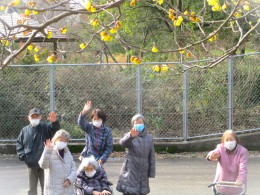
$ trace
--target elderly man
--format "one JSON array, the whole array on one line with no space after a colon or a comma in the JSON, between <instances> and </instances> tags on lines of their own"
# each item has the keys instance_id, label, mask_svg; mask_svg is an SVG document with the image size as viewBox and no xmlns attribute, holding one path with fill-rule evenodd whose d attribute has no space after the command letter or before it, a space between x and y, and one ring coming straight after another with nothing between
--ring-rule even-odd
<instances>
[{"instance_id":1,"label":"elderly man","mask_svg":"<svg viewBox=\"0 0 260 195\"><path fill-rule=\"evenodd\" d=\"M38 108L34 108L29 111L28 119L30 124L24 127L21 131L16 142L17 152L20 161L24 161L28 168L29 182L29 186L28 195L37 195L37 188L38 180L40 181L42 194L43 193L44 181L44 169L40 168L38 162L41 156L44 149L44 144L45 140L52 138L56 131L60 129L60 124L57 118L56 113L52 112L49 115L49 119L50 123L45 122L41 122L42 116L41 112Z\"/></svg>"}]
</instances>

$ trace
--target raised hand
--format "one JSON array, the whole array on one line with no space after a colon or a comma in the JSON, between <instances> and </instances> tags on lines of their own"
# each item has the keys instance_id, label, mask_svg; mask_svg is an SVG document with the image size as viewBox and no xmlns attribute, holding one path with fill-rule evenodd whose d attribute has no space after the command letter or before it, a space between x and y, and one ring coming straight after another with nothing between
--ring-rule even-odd
<instances>
[{"instance_id":1,"label":"raised hand","mask_svg":"<svg viewBox=\"0 0 260 195\"><path fill-rule=\"evenodd\" d=\"M139 131L138 133L133 127L130 131L130 135L133 137L137 137L139 135Z\"/></svg>"},{"instance_id":2,"label":"raised hand","mask_svg":"<svg viewBox=\"0 0 260 195\"><path fill-rule=\"evenodd\" d=\"M87 101L84 106L83 110L82 111L82 115L86 115L86 113L90 110L92 102L91 104L91 101Z\"/></svg>"},{"instance_id":3,"label":"raised hand","mask_svg":"<svg viewBox=\"0 0 260 195\"><path fill-rule=\"evenodd\" d=\"M217 152L213 152L213 154L212 152L209 158L211 160L217 160L220 156L221 155Z\"/></svg>"},{"instance_id":4,"label":"raised hand","mask_svg":"<svg viewBox=\"0 0 260 195\"><path fill-rule=\"evenodd\" d=\"M51 140L49 139L47 139L44 143L45 146L50 149L53 148L53 144Z\"/></svg>"},{"instance_id":5,"label":"raised hand","mask_svg":"<svg viewBox=\"0 0 260 195\"><path fill-rule=\"evenodd\" d=\"M49 112L49 117L48 118L50 122L54 122L57 121L57 114L55 112L51 112L50 114Z\"/></svg>"}]
</instances>

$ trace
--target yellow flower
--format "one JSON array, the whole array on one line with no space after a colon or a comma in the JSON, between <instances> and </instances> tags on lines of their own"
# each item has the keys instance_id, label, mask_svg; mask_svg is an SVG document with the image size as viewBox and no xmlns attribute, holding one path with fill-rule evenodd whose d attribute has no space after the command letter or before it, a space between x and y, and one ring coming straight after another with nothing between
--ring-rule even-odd
<instances>
[{"instance_id":1,"label":"yellow flower","mask_svg":"<svg viewBox=\"0 0 260 195\"><path fill-rule=\"evenodd\" d=\"M32 11L34 15L38 15L40 13L36 10L34 10Z\"/></svg>"},{"instance_id":2,"label":"yellow flower","mask_svg":"<svg viewBox=\"0 0 260 195\"><path fill-rule=\"evenodd\" d=\"M186 10L183 14L186 16L190 15L188 14L190 13Z\"/></svg>"},{"instance_id":3,"label":"yellow flower","mask_svg":"<svg viewBox=\"0 0 260 195\"><path fill-rule=\"evenodd\" d=\"M52 37L52 31L48 31L47 36L48 39L51 39Z\"/></svg>"},{"instance_id":4,"label":"yellow flower","mask_svg":"<svg viewBox=\"0 0 260 195\"><path fill-rule=\"evenodd\" d=\"M180 54L184 54L185 52L185 50L180 50L179 52Z\"/></svg>"},{"instance_id":5,"label":"yellow flower","mask_svg":"<svg viewBox=\"0 0 260 195\"><path fill-rule=\"evenodd\" d=\"M134 7L136 4L136 0L131 0L130 5L130 6Z\"/></svg>"},{"instance_id":6,"label":"yellow flower","mask_svg":"<svg viewBox=\"0 0 260 195\"><path fill-rule=\"evenodd\" d=\"M249 11L250 9L249 5L245 4L243 7L244 10Z\"/></svg>"},{"instance_id":7,"label":"yellow flower","mask_svg":"<svg viewBox=\"0 0 260 195\"><path fill-rule=\"evenodd\" d=\"M242 16L240 12L235 12L234 15L237 19L238 18Z\"/></svg>"},{"instance_id":8,"label":"yellow flower","mask_svg":"<svg viewBox=\"0 0 260 195\"><path fill-rule=\"evenodd\" d=\"M107 42L112 41L113 37L111 35L107 35L103 37L100 38L104 41Z\"/></svg>"},{"instance_id":9,"label":"yellow flower","mask_svg":"<svg viewBox=\"0 0 260 195\"><path fill-rule=\"evenodd\" d=\"M112 28L110 31L111 34L115 34L117 31L117 29L116 28Z\"/></svg>"},{"instance_id":10,"label":"yellow flower","mask_svg":"<svg viewBox=\"0 0 260 195\"><path fill-rule=\"evenodd\" d=\"M208 5L213 6L219 3L219 0L207 0L208 4Z\"/></svg>"},{"instance_id":11,"label":"yellow flower","mask_svg":"<svg viewBox=\"0 0 260 195\"><path fill-rule=\"evenodd\" d=\"M36 46L34 49L35 52L38 52L40 50L39 46Z\"/></svg>"},{"instance_id":12,"label":"yellow flower","mask_svg":"<svg viewBox=\"0 0 260 195\"><path fill-rule=\"evenodd\" d=\"M0 9L1 11L5 11L6 9L6 7L5 6L1 6Z\"/></svg>"},{"instance_id":13,"label":"yellow flower","mask_svg":"<svg viewBox=\"0 0 260 195\"><path fill-rule=\"evenodd\" d=\"M37 3L33 1L29 1L28 4L29 7L35 7Z\"/></svg>"},{"instance_id":14,"label":"yellow flower","mask_svg":"<svg viewBox=\"0 0 260 195\"><path fill-rule=\"evenodd\" d=\"M10 6L12 7L13 6L18 6L20 4L20 0L14 0L12 1L7 5Z\"/></svg>"},{"instance_id":15,"label":"yellow flower","mask_svg":"<svg viewBox=\"0 0 260 195\"><path fill-rule=\"evenodd\" d=\"M92 20L91 19L90 24L94 27L95 27L99 25L99 21L96 19Z\"/></svg>"},{"instance_id":16,"label":"yellow flower","mask_svg":"<svg viewBox=\"0 0 260 195\"><path fill-rule=\"evenodd\" d=\"M48 55L47 61L50 63L54 62L55 58L55 55L53 54L49 56Z\"/></svg>"},{"instance_id":17,"label":"yellow flower","mask_svg":"<svg viewBox=\"0 0 260 195\"><path fill-rule=\"evenodd\" d=\"M35 54L34 57L35 62L39 62L40 58L38 54Z\"/></svg>"},{"instance_id":18,"label":"yellow flower","mask_svg":"<svg viewBox=\"0 0 260 195\"><path fill-rule=\"evenodd\" d=\"M87 1L86 5L85 6L86 10L90 11L91 6L92 6L91 2Z\"/></svg>"},{"instance_id":19,"label":"yellow flower","mask_svg":"<svg viewBox=\"0 0 260 195\"><path fill-rule=\"evenodd\" d=\"M131 62L135 64L141 64L142 63L142 59L138 57L134 56L133 55L130 59Z\"/></svg>"},{"instance_id":20,"label":"yellow flower","mask_svg":"<svg viewBox=\"0 0 260 195\"><path fill-rule=\"evenodd\" d=\"M159 51L157 47L153 46L152 51L153 53L157 53Z\"/></svg>"},{"instance_id":21,"label":"yellow flower","mask_svg":"<svg viewBox=\"0 0 260 195\"><path fill-rule=\"evenodd\" d=\"M177 20L174 20L174 26L180 26L182 24L183 18L182 16L178 16Z\"/></svg>"},{"instance_id":22,"label":"yellow flower","mask_svg":"<svg viewBox=\"0 0 260 195\"><path fill-rule=\"evenodd\" d=\"M222 10L228 9L227 8L227 4L225 2L222 6Z\"/></svg>"},{"instance_id":23,"label":"yellow flower","mask_svg":"<svg viewBox=\"0 0 260 195\"><path fill-rule=\"evenodd\" d=\"M24 11L25 15L29 16L31 13L31 11L27 9L25 9L25 13Z\"/></svg>"},{"instance_id":24,"label":"yellow flower","mask_svg":"<svg viewBox=\"0 0 260 195\"><path fill-rule=\"evenodd\" d=\"M213 41L217 40L217 34L215 34L215 35L211 37L207 40L209 40L209 42L213 42Z\"/></svg>"},{"instance_id":25,"label":"yellow flower","mask_svg":"<svg viewBox=\"0 0 260 195\"><path fill-rule=\"evenodd\" d=\"M91 5L90 12L96 12L96 7L92 6Z\"/></svg>"},{"instance_id":26,"label":"yellow flower","mask_svg":"<svg viewBox=\"0 0 260 195\"><path fill-rule=\"evenodd\" d=\"M212 7L212 11L221 11L222 9L220 4L216 4Z\"/></svg>"},{"instance_id":27,"label":"yellow flower","mask_svg":"<svg viewBox=\"0 0 260 195\"><path fill-rule=\"evenodd\" d=\"M121 21L117 21L116 24L116 28L118 29L122 27L122 22Z\"/></svg>"},{"instance_id":28,"label":"yellow flower","mask_svg":"<svg viewBox=\"0 0 260 195\"><path fill-rule=\"evenodd\" d=\"M64 27L59 29L62 34L66 34L67 33L67 29L68 28Z\"/></svg>"},{"instance_id":29,"label":"yellow flower","mask_svg":"<svg viewBox=\"0 0 260 195\"><path fill-rule=\"evenodd\" d=\"M169 69L168 65L162 65L161 68L161 72L164 73L168 71Z\"/></svg>"},{"instance_id":30,"label":"yellow flower","mask_svg":"<svg viewBox=\"0 0 260 195\"><path fill-rule=\"evenodd\" d=\"M8 46L9 45L9 41L5 39L1 39L1 43L5 46Z\"/></svg>"},{"instance_id":31,"label":"yellow flower","mask_svg":"<svg viewBox=\"0 0 260 195\"><path fill-rule=\"evenodd\" d=\"M191 57L191 53L189 52L187 52L186 55L187 58L190 58Z\"/></svg>"},{"instance_id":32,"label":"yellow flower","mask_svg":"<svg viewBox=\"0 0 260 195\"><path fill-rule=\"evenodd\" d=\"M196 13L195 12L191 12L191 16L196 16Z\"/></svg>"},{"instance_id":33,"label":"yellow flower","mask_svg":"<svg viewBox=\"0 0 260 195\"><path fill-rule=\"evenodd\" d=\"M152 70L155 72L159 72L160 70L160 66L158 65L154 65L153 67L152 65Z\"/></svg>"},{"instance_id":34,"label":"yellow flower","mask_svg":"<svg viewBox=\"0 0 260 195\"><path fill-rule=\"evenodd\" d=\"M86 44L82 43L80 45L81 50L82 48L83 50L86 46Z\"/></svg>"},{"instance_id":35,"label":"yellow flower","mask_svg":"<svg viewBox=\"0 0 260 195\"><path fill-rule=\"evenodd\" d=\"M33 44L31 44L27 47L28 49L29 50L31 51L33 48Z\"/></svg>"},{"instance_id":36,"label":"yellow flower","mask_svg":"<svg viewBox=\"0 0 260 195\"><path fill-rule=\"evenodd\" d=\"M160 5L163 4L164 0L158 0L158 4Z\"/></svg>"}]
</instances>

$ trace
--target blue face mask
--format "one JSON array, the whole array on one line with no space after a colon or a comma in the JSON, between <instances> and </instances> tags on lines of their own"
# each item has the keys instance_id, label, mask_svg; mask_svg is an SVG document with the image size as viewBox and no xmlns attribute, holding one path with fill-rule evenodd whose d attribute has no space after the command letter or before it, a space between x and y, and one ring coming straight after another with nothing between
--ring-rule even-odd
<instances>
[{"instance_id":1,"label":"blue face mask","mask_svg":"<svg viewBox=\"0 0 260 195\"><path fill-rule=\"evenodd\" d=\"M142 132L143 131L145 126L143 125L145 124L138 124L134 125L134 130L135 128L137 132Z\"/></svg>"}]
</instances>

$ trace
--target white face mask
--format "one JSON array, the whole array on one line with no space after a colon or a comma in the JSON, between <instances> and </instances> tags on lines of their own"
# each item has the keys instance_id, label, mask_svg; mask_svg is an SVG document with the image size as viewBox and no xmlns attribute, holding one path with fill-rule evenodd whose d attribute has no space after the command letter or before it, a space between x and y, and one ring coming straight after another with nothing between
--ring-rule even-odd
<instances>
[{"instance_id":1,"label":"white face mask","mask_svg":"<svg viewBox=\"0 0 260 195\"><path fill-rule=\"evenodd\" d=\"M230 141L224 142L224 144L225 148L229 150L230 151L234 150L234 148L235 148L237 143L236 143L235 139L234 141Z\"/></svg>"},{"instance_id":2,"label":"white face mask","mask_svg":"<svg viewBox=\"0 0 260 195\"><path fill-rule=\"evenodd\" d=\"M56 145L57 149L60 150L65 149L63 148L67 147L67 142L59 141L57 141L55 145Z\"/></svg>"},{"instance_id":3,"label":"white face mask","mask_svg":"<svg viewBox=\"0 0 260 195\"><path fill-rule=\"evenodd\" d=\"M98 128L101 127L102 123L102 120L95 120L94 122L93 120L93 125Z\"/></svg>"},{"instance_id":4,"label":"white face mask","mask_svg":"<svg viewBox=\"0 0 260 195\"><path fill-rule=\"evenodd\" d=\"M38 124L39 126L40 120L41 119L30 119L30 125L31 123L32 127L36 127Z\"/></svg>"},{"instance_id":5,"label":"white face mask","mask_svg":"<svg viewBox=\"0 0 260 195\"><path fill-rule=\"evenodd\" d=\"M85 173L87 177L91 178L96 174L96 170L94 169L93 171L89 172L85 171Z\"/></svg>"}]
</instances>

